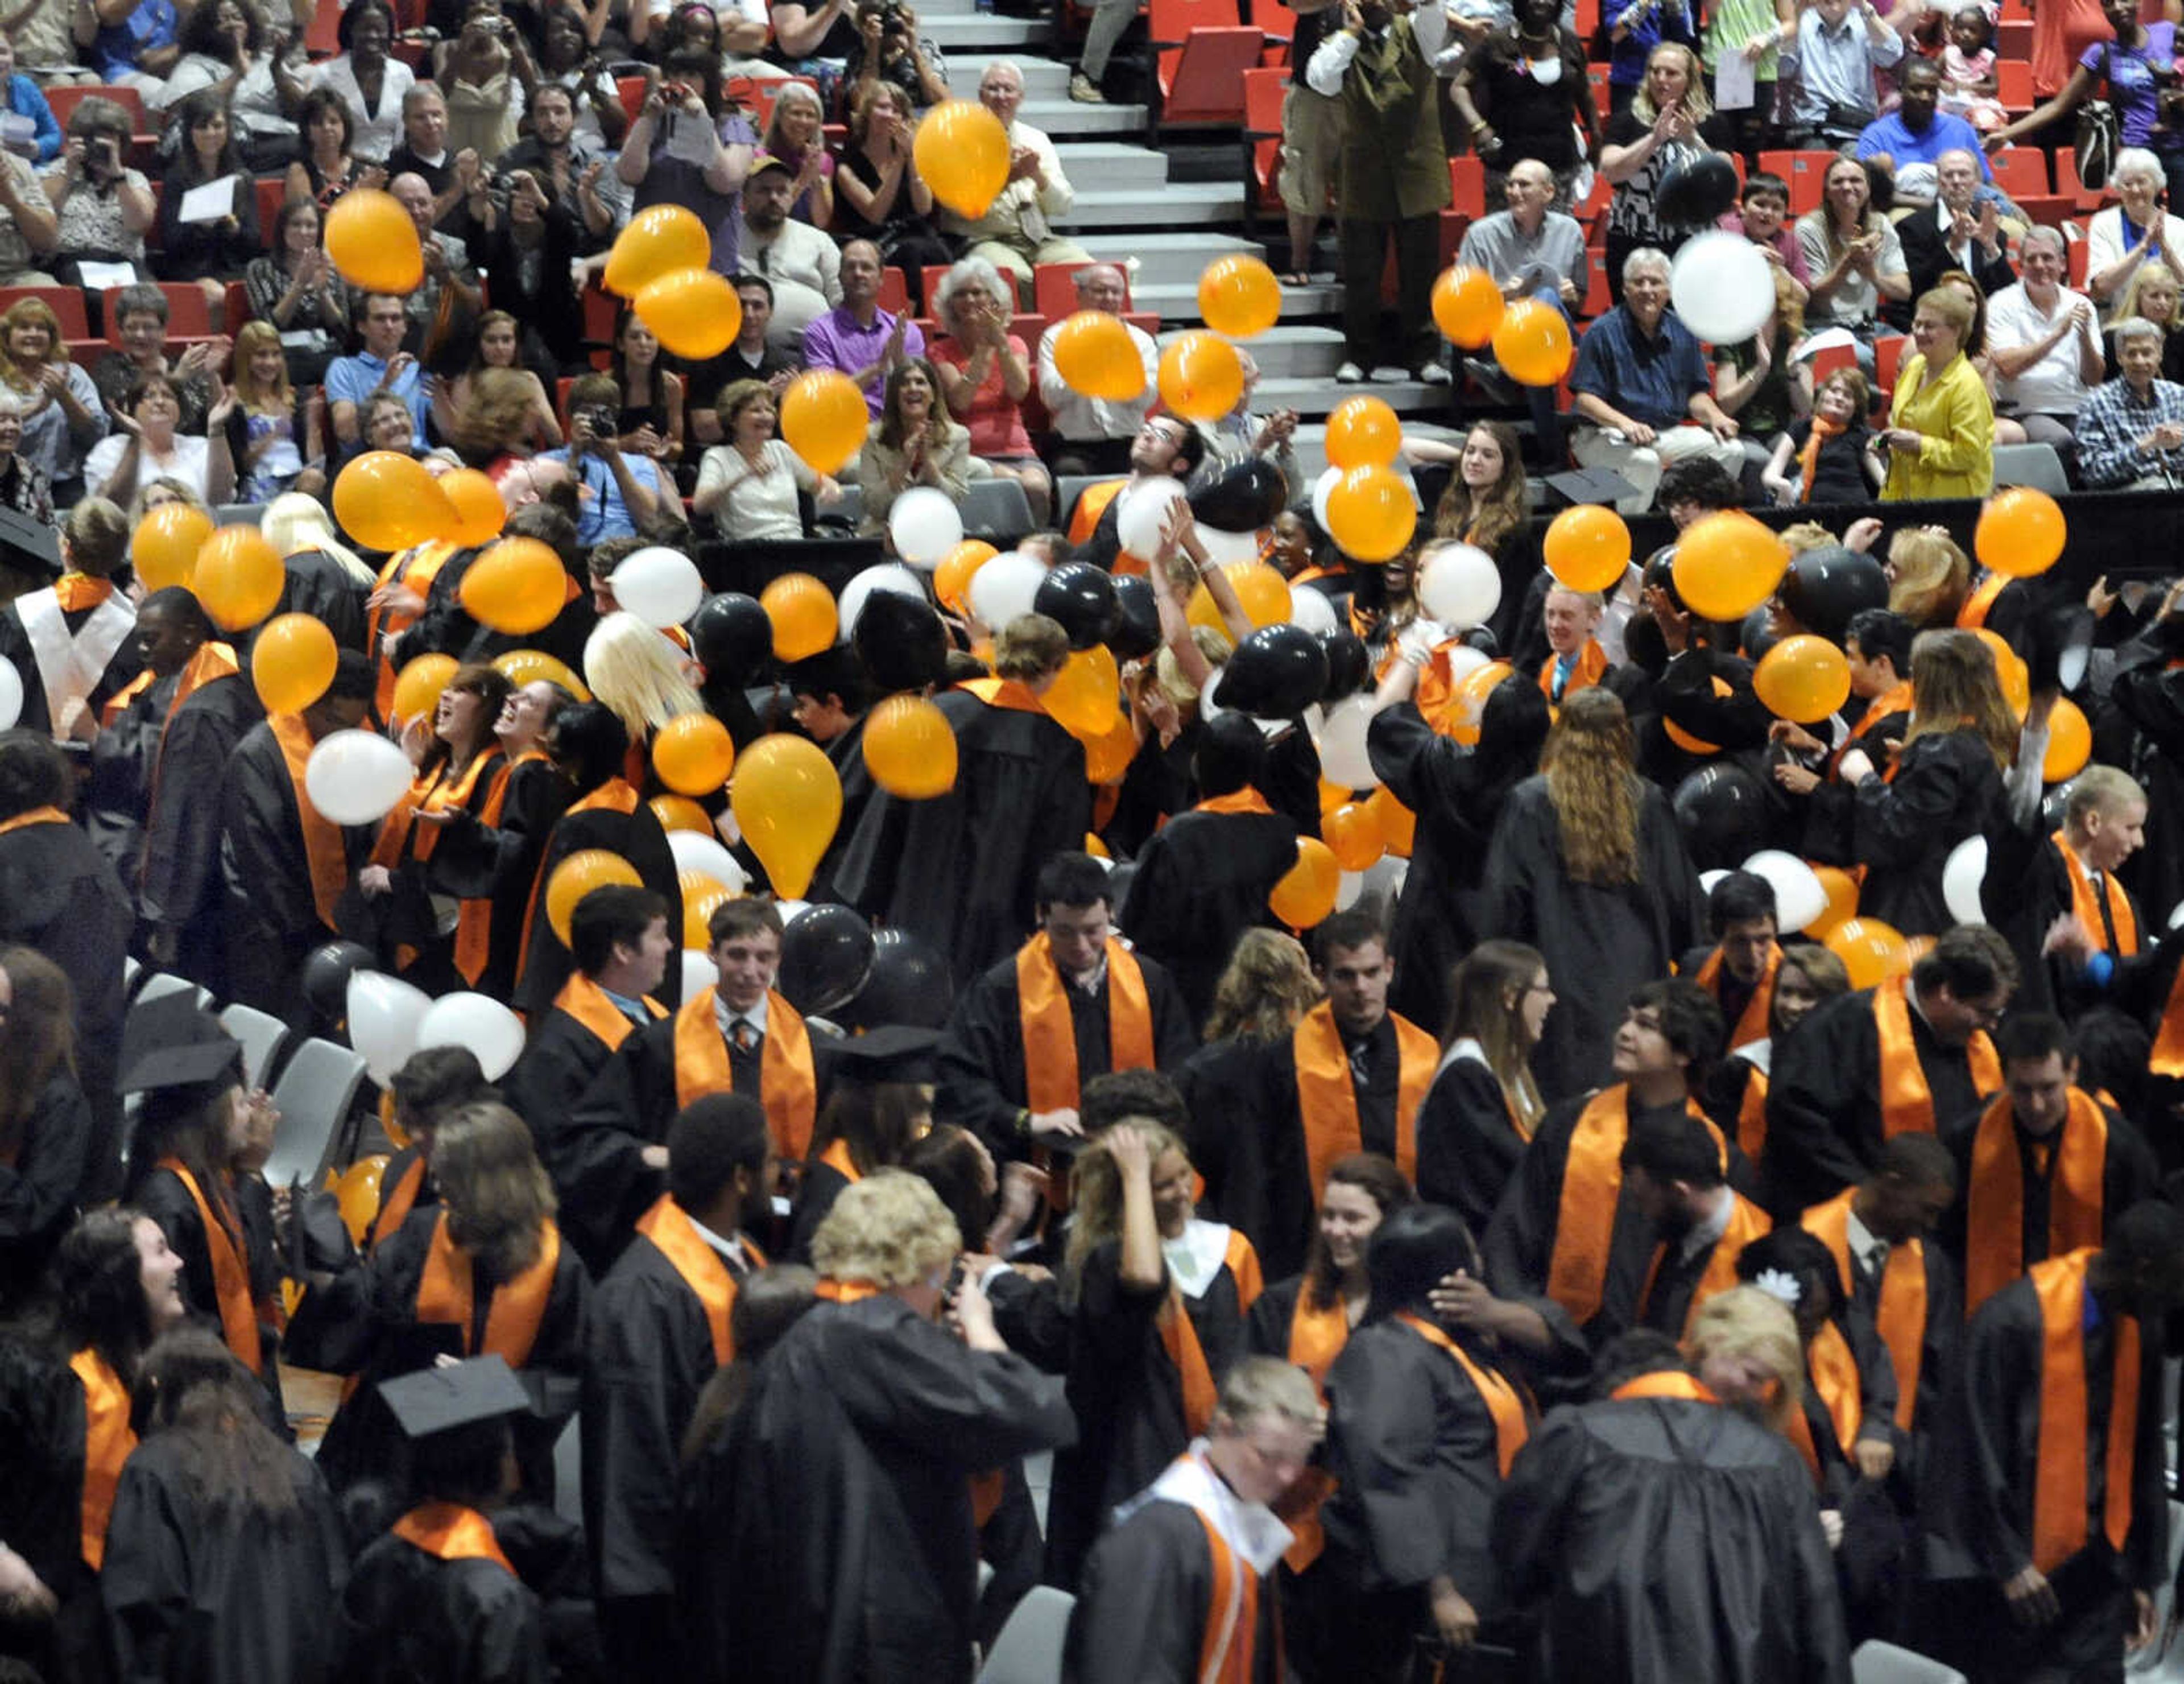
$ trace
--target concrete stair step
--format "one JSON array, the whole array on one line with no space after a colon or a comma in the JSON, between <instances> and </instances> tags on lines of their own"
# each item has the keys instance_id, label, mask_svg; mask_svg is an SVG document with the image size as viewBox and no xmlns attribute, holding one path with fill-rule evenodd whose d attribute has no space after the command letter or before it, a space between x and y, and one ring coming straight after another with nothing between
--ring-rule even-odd
<instances>
[{"instance_id":1,"label":"concrete stair step","mask_svg":"<svg viewBox=\"0 0 2184 1684\"><path fill-rule=\"evenodd\" d=\"M1066 101L1071 65L1053 59L1017 56L1013 59L1023 74L1027 102ZM951 92L964 100L975 98L989 54L947 54L948 77Z\"/></svg>"},{"instance_id":2,"label":"concrete stair step","mask_svg":"<svg viewBox=\"0 0 2184 1684\"><path fill-rule=\"evenodd\" d=\"M1262 384L1276 380L1321 380L1329 382L1342 360L1342 336L1337 329L1324 326L1278 326L1244 343L1261 371ZM1163 342L1186 329L1175 328L1161 335Z\"/></svg>"},{"instance_id":3,"label":"concrete stair step","mask_svg":"<svg viewBox=\"0 0 2184 1684\"><path fill-rule=\"evenodd\" d=\"M1187 286L1194 289L1205 266L1217 257L1235 252L1265 256L1262 244L1225 233L1193 231L1128 235L1091 236L1080 241L1094 257L1110 261L1137 260L1134 286ZM1176 184L1165 190L1160 204L1178 194L1204 191L1202 187ZM1240 187L1221 189L1235 196L1239 207L1231 220L1240 216Z\"/></svg>"},{"instance_id":4,"label":"concrete stair step","mask_svg":"<svg viewBox=\"0 0 2184 1684\"><path fill-rule=\"evenodd\" d=\"M1401 415L1418 415L1422 420L1444 421L1451 409L1451 388L1407 379L1393 383L1369 383L1354 386L1339 385L1329 376L1262 379L1252 402L1261 412L1286 408L1295 410L1301 417L1323 419L1346 398L1362 392L1382 398Z\"/></svg>"},{"instance_id":5,"label":"concrete stair step","mask_svg":"<svg viewBox=\"0 0 2184 1684\"><path fill-rule=\"evenodd\" d=\"M1301 421L1292 440L1301 480L1306 491L1328 466L1324 446L1326 429L1323 423ZM1428 438L1453 443L1461 439L1462 431L1438 422L1406 416L1403 430L1406 438ZM1265 397L1266 387L1262 385L1254 403L1265 407L1275 407ZM1345 393L1359 388L1337 388ZM1371 388L1367 389L1384 392L1386 388Z\"/></svg>"},{"instance_id":6,"label":"concrete stair step","mask_svg":"<svg viewBox=\"0 0 2184 1684\"><path fill-rule=\"evenodd\" d=\"M1100 136L1140 139L1147 133L1149 114L1146 106L1133 104L1095 104L1074 103L1065 97L1055 99L1027 99L1019 109L1019 118L1059 142L1071 137Z\"/></svg>"},{"instance_id":7,"label":"concrete stair step","mask_svg":"<svg viewBox=\"0 0 2184 1684\"><path fill-rule=\"evenodd\" d=\"M1164 323L1179 325L1200 322L1195 276L1190 280L1137 284L1132 296L1139 309L1158 310ZM1327 282L1301 287L1284 287L1280 322L1291 324L1334 315L1340 306L1341 289L1338 283Z\"/></svg>"},{"instance_id":8,"label":"concrete stair step","mask_svg":"<svg viewBox=\"0 0 2184 1684\"><path fill-rule=\"evenodd\" d=\"M1217 225L1236 221L1245 208L1241 187L1227 184L1166 184L1150 192L1143 188L1078 193L1072 214L1059 225L1073 233L1087 228L1173 227L1178 225Z\"/></svg>"},{"instance_id":9,"label":"concrete stair step","mask_svg":"<svg viewBox=\"0 0 2184 1684\"><path fill-rule=\"evenodd\" d=\"M1084 194L1128 191L1149 195L1160 193L1167 183L1168 161L1164 154L1144 147L1121 143L1073 142L1056 147L1062 167L1081 201Z\"/></svg>"},{"instance_id":10,"label":"concrete stair step","mask_svg":"<svg viewBox=\"0 0 2184 1684\"><path fill-rule=\"evenodd\" d=\"M1049 25L1041 20L978 13L967 6L959 13L937 14L920 8L920 31L943 49L943 53L1019 48L1043 42L1049 36Z\"/></svg>"}]
</instances>

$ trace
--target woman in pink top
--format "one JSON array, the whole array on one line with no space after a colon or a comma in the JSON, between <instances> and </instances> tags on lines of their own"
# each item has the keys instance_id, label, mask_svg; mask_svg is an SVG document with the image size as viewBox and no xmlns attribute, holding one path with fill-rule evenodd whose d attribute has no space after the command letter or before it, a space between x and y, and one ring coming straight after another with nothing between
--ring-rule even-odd
<instances>
[{"instance_id":1,"label":"woman in pink top","mask_svg":"<svg viewBox=\"0 0 2184 1684\"><path fill-rule=\"evenodd\" d=\"M1012 293L990 261L973 256L954 264L937 289L933 310L944 335L929 351L949 412L969 431L974 477L1013 478L1024 490L1034 527L1045 527L1051 516L1052 483L1035 454L1022 418L1022 404L1033 388L1030 358L1023 340L1008 332L1013 306Z\"/></svg>"}]
</instances>

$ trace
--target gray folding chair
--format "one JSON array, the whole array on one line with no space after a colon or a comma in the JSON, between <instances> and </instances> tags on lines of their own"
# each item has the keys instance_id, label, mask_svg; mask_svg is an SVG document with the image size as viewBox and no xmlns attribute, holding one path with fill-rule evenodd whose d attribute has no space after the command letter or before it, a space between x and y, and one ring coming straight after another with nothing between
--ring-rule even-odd
<instances>
[{"instance_id":1,"label":"gray folding chair","mask_svg":"<svg viewBox=\"0 0 2184 1684\"><path fill-rule=\"evenodd\" d=\"M161 972L153 973L144 980L137 990L131 1003L137 1007L147 1005L157 1000L180 993L193 993L201 1009L209 1011L214 1004L213 995L209 990L176 973Z\"/></svg>"},{"instance_id":2,"label":"gray folding chair","mask_svg":"<svg viewBox=\"0 0 2184 1684\"><path fill-rule=\"evenodd\" d=\"M558 1437L554 1447L554 1506L555 1512L573 1524L581 1525L583 1519L582 1493L582 1459L580 1417L571 1415Z\"/></svg>"},{"instance_id":3,"label":"gray folding chair","mask_svg":"<svg viewBox=\"0 0 2184 1684\"><path fill-rule=\"evenodd\" d=\"M2027 486L2059 496L2070 489L2062 460L2053 447L2042 442L2021 444L1997 446L1992 450L1994 483L1997 488L2015 485Z\"/></svg>"},{"instance_id":4,"label":"gray folding chair","mask_svg":"<svg viewBox=\"0 0 2184 1684\"><path fill-rule=\"evenodd\" d=\"M281 1018L238 1002L226 1006L219 1013L220 1023L243 1047L246 1079L252 1088L264 1087L278 1053L289 1034L288 1027Z\"/></svg>"},{"instance_id":5,"label":"gray folding chair","mask_svg":"<svg viewBox=\"0 0 2184 1684\"><path fill-rule=\"evenodd\" d=\"M1055 1587L1041 1585L1032 1588L1011 1612L978 1676L978 1684L1060 1684L1067 1628L1076 1598Z\"/></svg>"},{"instance_id":6,"label":"gray folding chair","mask_svg":"<svg viewBox=\"0 0 2184 1684\"><path fill-rule=\"evenodd\" d=\"M1861 1645L1851 1656L1853 1684L1970 1684L1963 1674L1925 1655L1874 1639Z\"/></svg>"},{"instance_id":7,"label":"gray folding chair","mask_svg":"<svg viewBox=\"0 0 2184 1684\"><path fill-rule=\"evenodd\" d=\"M986 533L1013 541L1034 530L1030 506L1021 485L1014 479L996 477L970 482L961 508L963 527L967 533Z\"/></svg>"},{"instance_id":8,"label":"gray folding chair","mask_svg":"<svg viewBox=\"0 0 2184 1684\"><path fill-rule=\"evenodd\" d=\"M333 1138L350 1111L365 1073L365 1058L352 1050L313 1037L298 1046L282 1072L271 1097L281 1115L271 1153L263 1174L275 1187L298 1181L314 1188Z\"/></svg>"}]
</instances>

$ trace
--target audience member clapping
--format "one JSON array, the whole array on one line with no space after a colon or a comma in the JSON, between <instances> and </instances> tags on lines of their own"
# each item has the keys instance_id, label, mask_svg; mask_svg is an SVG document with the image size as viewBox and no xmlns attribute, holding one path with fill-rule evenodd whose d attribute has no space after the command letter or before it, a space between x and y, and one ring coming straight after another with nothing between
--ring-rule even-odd
<instances>
[{"instance_id":1,"label":"audience member clapping","mask_svg":"<svg viewBox=\"0 0 2184 1684\"><path fill-rule=\"evenodd\" d=\"M299 131L292 114L304 95L305 86L290 60L288 35L270 36L259 10L246 0L214 0L187 12L177 42L182 55L161 87L147 92L147 105L156 111L170 111L186 98L204 91L224 97L231 114L237 148L246 166L255 172L279 171L295 155Z\"/></svg>"},{"instance_id":2,"label":"audience member clapping","mask_svg":"<svg viewBox=\"0 0 2184 1684\"><path fill-rule=\"evenodd\" d=\"M2041 226L2028 231L2019 249L2022 280L1989 299L1987 352L1995 370L1995 406L2017 421L2031 441L2067 448L2072 440L2071 419L2103 377L2103 364L2097 312L2091 300L2062 285L2065 265L2064 240L2059 230Z\"/></svg>"},{"instance_id":3,"label":"audience member clapping","mask_svg":"<svg viewBox=\"0 0 2184 1684\"><path fill-rule=\"evenodd\" d=\"M407 64L389 55L397 26L393 13L385 0L357 0L341 14L337 38L342 52L315 68L315 86L337 93L350 116L352 147L359 158L371 163L382 163L399 142L404 96L416 80ZM307 108L304 117L307 141L310 139L310 113Z\"/></svg>"},{"instance_id":4,"label":"audience member clapping","mask_svg":"<svg viewBox=\"0 0 2184 1684\"><path fill-rule=\"evenodd\" d=\"M1799 219L1796 231L1811 281L1805 313L1808 326L1846 327L1867 348L1879 327L1883 304L1905 303L1912 294L1901 241L1888 218L1874 206L1871 183L1864 164L1843 157L1830 164L1825 177L1823 204Z\"/></svg>"},{"instance_id":5,"label":"audience member clapping","mask_svg":"<svg viewBox=\"0 0 2184 1684\"><path fill-rule=\"evenodd\" d=\"M2159 377L2165 340L2162 330L2153 323L2135 319L2120 324L2114 335L2121 375L2089 394L2075 419L2077 466L2084 483L2097 489L2174 489L2184 482L2184 387Z\"/></svg>"},{"instance_id":6,"label":"audience member clapping","mask_svg":"<svg viewBox=\"0 0 2184 1684\"><path fill-rule=\"evenodd\" d=\"M863 527L867 533L883 530L894 499L913 487L933 487L958 503L968 491L969 433L949 417L931 365L920 356L904 360L887 377L882 415L872 425L860 459L859 480L863 495Z\"/></svg>"},{"instance_id":7,"label":"audience member clapping","mask_svg":"<svg viewBox=\"0 0 2184 1684\"><path fill-rule=\"evenodd\" d=\"M235 466L229 449L226 423L236 405L233 396L215 376L212 382L212 402L203 418L206 433L181 432L183 408L176 381L164 372L140 372L113 415L114 431L93 447L84 465L86 486L97 494L115 503L126 503L135 493L140 477L164 477L180 480L212 505L231 501L236 485Z\"/></svg>"},{"instance_id":8,"label":"audience member clapping","mask_svg":"<svg viewBox=\"0 0 2184 1684\"><path fill-rule=\"evenodd\" d=\"M911 154L912 109L907 96L892 83L876 80L866 85L851 106L848 137L833 175L834 213L830 226L844 238L868 237L879 248L884 261L915 280L925 268L948 264L951 248L933 226L933 198L916 170Z\"/></svg>"},{"instance_id":9,"label":"audience member clapping","mask_svg":"<svg viewBox=\"0 0 2184 1684\"><path fill-rule=\"evenodd\" d=\"M349 297L347 287L320 244L322 218L316 203L308 198L287 199L276 214L271 232L271 253L252 259L242 275L251 316L278 329L288 361L291 379L300 384L316 384L340 349L349 323Z\"/></svg>"},{"instance_id":10,"label":"audience member clapping","mask_svg":"<svg viewBox=\"0 0 2184 1684\"><path fill-rule=\"evenodd\" d=\"M300 158L288 165L284 195L288 201L307 200L326 210L354 187L383 187L387 173L378 162L359 156L354 150L355 120L337 88L321 85L307 94L299 109L298 120L303 137Z\"/></svg>"},{"instance_id":11,"label":"audience member clapping","mask_svg":"<svg viewBox=\"0 0 2184 1684\"><path fill-rule=\"evenodd\" d=\"M26 402L20 453L47 477L60 505L66 506L81 494L81 465L86 453L107 431L108 419L102 397L89 373L70 359L64 346L61 326L51 306L41 298L20 298L0 315L0 384Z\"/></svg>"},{"instance_id":12,"label":"audience member clapping","mask_svg":"<svg viewBox=\"0 0 2184 1684\"><path fill-rule=\"evenodd\" d=\"M810 493L822 504L838 500L840 488L831 477L819 475L773 435L777 413L776 395L764 382L739 381L721 393L716 409L727 442L707 449L701 461L698 485L691 506L696 515L710 517L721 538L733 542L800 539L805 535L797 493Z\"/></svg>"},{"instance_id":13,"label":"audience member clapping","mask_svg":"<svg viewBox=\"0 0 2184 1684\"><path fill-rule=\"evenodd\" d=\"M1043 526L1050 516L1052 483L1034 452L1022 419L1022 403L1031 390L1030 358L1023 340L1010 332L1013 291L986 259L972 256L953 265L936 289L933 307L944 332L928 354L949 412L967 428L972 457L994 477L1014 479L1025 492L1034 526Z\"/></svg>"}]
</instances>

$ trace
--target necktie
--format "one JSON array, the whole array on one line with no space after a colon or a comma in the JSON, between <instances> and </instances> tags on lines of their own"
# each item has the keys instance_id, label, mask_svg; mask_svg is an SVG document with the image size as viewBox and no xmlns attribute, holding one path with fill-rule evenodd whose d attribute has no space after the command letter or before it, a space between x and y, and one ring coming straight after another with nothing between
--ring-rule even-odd
<instances>
[{"instance_id":1,"label":"necktie","mask_svg":"<svg viewBox=\"0 0 2184 1684\"><path fill-rule=\"evenodd\" d=\"M2106 893L2104 873L2095 873L2091 874L2091 884L2093 897L2099 912L2102 925L2102 951L2114 954L2120 951L2109 899Z\"/></svg>"},{"instance_id":2,"label":"necktie","mask_svg":"<svg viewBox=\"0 0 2184 1684\"><path fill-rule=\"evenodd\" d=\"M2052 1149L2045 1141L2032 1143L2031 1149L2036 1174L2044 1179L2048 1173Z\"/></svg>"},{"instance_id":3,"label":"necktie","mask_svg":"<svg viewBox=\"0 0 2184 1684\"><path fill-rule=\"evenodd\" d=\"M732 1027L732 1041L735 1050L741 1053L749 1054L757 1048L762 1037L749 1019L738 1018Z\"/></svg>"}]
</instances>

